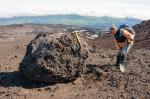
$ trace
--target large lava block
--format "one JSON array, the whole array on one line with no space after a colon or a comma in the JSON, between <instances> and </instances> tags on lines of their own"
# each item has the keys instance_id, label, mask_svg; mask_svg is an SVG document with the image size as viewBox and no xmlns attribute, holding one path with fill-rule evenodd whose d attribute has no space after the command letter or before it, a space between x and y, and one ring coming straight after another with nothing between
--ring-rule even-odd
<instances>
[{"instance_id":1,"label":"large lava block","mask_svg":"<svg viewBox=\"0 0 150 99\"><path fill-rule=\"evenodd\" d=\"M52 33L48 32L46 33L42 33L38 35L28 44L26 51L26 53L21 63L20 62L19 70L23 75L31 80L36 81L49 82L53 83L57 83L68 82L74 80L82 74L85 68L86 60L88 57L88 52L87 52L84 40L80 38L80 44L78 41L75 34L71 33Z\"/></svg>"}]
</instances>

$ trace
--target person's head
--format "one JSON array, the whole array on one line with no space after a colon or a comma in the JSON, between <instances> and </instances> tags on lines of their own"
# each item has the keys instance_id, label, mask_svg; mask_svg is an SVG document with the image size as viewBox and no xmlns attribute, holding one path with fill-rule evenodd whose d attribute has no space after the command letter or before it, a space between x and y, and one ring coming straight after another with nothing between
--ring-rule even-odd
<instances>
[{"instance_id":1,"label":"person's head","mask_svg":"<svg viewBox=\"0 0 150 99\"><path fill-rule=\"evenodd\" d=\"M110 29L110 33L114 35L117 31L117 27L114 25L112 25Z\"/></svg>"}]
</instances>

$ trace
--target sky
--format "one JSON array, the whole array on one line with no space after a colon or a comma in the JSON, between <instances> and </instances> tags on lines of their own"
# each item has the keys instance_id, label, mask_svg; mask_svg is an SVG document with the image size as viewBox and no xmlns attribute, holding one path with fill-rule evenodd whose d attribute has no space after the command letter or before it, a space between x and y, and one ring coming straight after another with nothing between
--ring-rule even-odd
<instances>
[{"instance_id":1,"label":"sky","mask_svg":"<svg viewBox=\"0 0 150 99\"><path fill-rule=\"evenodd\" d=\"M5 18L17 16L32 16L47 15L66 14L75 14L100 17L101 16L107 16L121 18L129 17L141 19L145 20L150 19L150 0L0 0L0 18Z\"/></svg>"}]
</instances>

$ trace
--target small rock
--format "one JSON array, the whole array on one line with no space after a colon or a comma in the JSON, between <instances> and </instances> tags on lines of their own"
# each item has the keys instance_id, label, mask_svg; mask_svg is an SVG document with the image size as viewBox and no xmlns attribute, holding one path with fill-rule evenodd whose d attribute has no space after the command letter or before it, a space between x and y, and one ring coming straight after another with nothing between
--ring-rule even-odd
<instances>
[{"instance_id":1,"label":"small rock","mask_svg":"<svg viewBox=\"0 0 150 99\"><path fill-rule=\"evenodd\" d=\"M16 49L19 49L19 46L17 46Z\"/></svg>"},{"instance_id":2,"label":"small rock","mask_svg":"<svg viewBox=\"0 0 150 99\"><path fill-rule=\"evenodd\" d=\"M13 57L18 58L18 56L16 55Z\"/></svg>"},{"instance_id":3,"label":"small rock","mask_svg":"<svg viewBox=\"0 0 150 99\"><path fill-rule=\"evenodd\" d=\"M37 88L37 91L41 91L40 87L38 90Z\"/></svg>"},{"instance_id":4,"label":"small rock","mask_svg":"<svg viewBox=\"0 0 150 99\"><path fill-rule=\"evenodd\" d=\"M131 99L136 99L136 98L132 96Z\"/></svg>"}]
</instances>

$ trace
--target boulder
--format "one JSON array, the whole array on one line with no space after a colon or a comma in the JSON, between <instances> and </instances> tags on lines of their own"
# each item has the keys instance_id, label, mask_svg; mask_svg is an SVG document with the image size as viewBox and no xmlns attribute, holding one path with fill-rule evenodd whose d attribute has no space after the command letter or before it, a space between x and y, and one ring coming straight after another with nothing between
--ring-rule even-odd
<instances>
[{"instance_id":1,"label":"boulder","mask_svg":"<svg viewBox=\"0 0 150 99\"><path fill-rule=\"evenodd\" d=\"M19 69L20 73L21 73L27 78L34 81L38 81L56 83L61 83L68 82L74 80L82 74L85 68L86 60L88 57L88 52L87 52L84 40L80 38L80 45L76 38L74 33L52 33L48 32L46 33L42 33L38 35L28 44L26 51L26 53L23 59L20 64Z\"/></svg>"}]
</instances>

